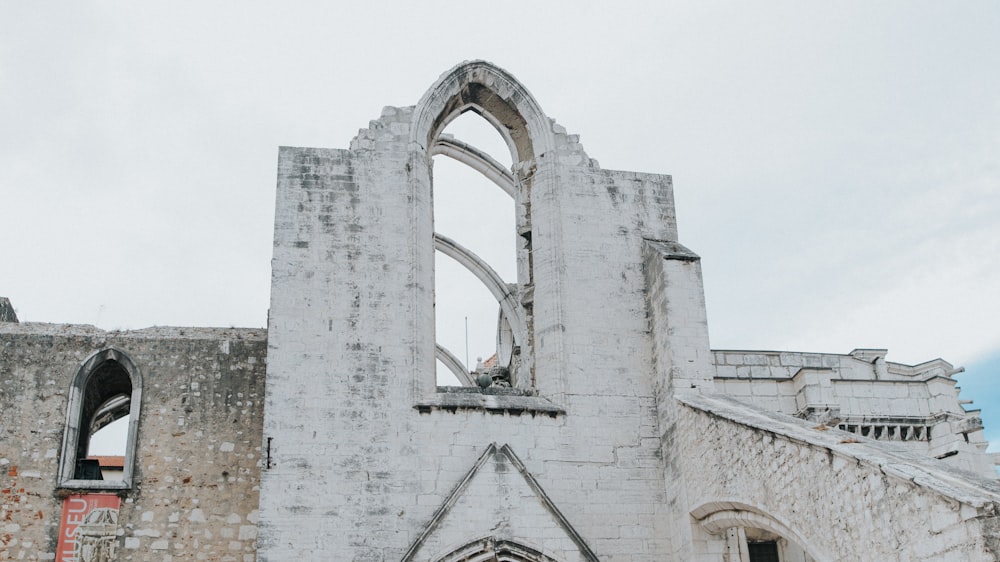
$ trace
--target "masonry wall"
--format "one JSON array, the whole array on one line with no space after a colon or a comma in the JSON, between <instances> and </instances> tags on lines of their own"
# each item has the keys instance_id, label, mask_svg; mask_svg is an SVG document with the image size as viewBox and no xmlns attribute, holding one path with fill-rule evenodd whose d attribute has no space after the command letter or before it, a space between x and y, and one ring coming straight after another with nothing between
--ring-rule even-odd
<instances>
[{"instance_id":1,"label":"masonry wall","mask_svg":"<svg viewBox=\"0 0 1000 562\"><path fill-rule=\"evenodd\" d=\"M302 560L318 552L342 560L400 560L424 533L430 533L413 560L436 560L461 544L486 536L516 540L560 560L653 561L664 551L662 474L645 310L642 239L675 237L671 186L667 177L601 170L583 151L576 138L544 119L552 148L535 160L531 215L534 273L535 395L476 395L466 404L434 387L432 232L426 154L409 143L413 108L386 108L381 118L359 134L351 150L281 149L271 309L265 438L271 439L274 464L262 474L260 560ZM590 558L564 527L516 524L521 511L502 500L462 525L429 525L488 446L508 446L597 558ZM509 491L496 489L496 498L509 497Z\"/></svg>"},{"instance_id":2,"label":"masonry wall","mask_svg":"<svg viewBox=\"0 0 1000 562\"><path fill-rule=\"evenodd\" d=\"M54 560L63 493L76 492L57 489L57 475L70 383L87 356L110 346L129 355L144 377L135 471L135 486L122 492L115 560L169 561L179 559L245 561L254 560L257 526L258 482L262 460L261 441L262 405L266 343L264 330L187 328L155 328L125 332L107 332L88 326L0 323L0 520L0 560Z\"/></svg>"},{"instance_id":3,"label":"masonry wall","mask_svg":"<svg viewBox=\"0 0 1000 562\"><path fill-rule=\"evenodd\" d=\"M719 560L712 553L724 539L704 532L715 512L734 512L741 525L753 526L755 520L782 527L785 537L799 542L816 560L880 560L913 561L996 560L1000 553L997 540L999 487L994 479L980 479L955 471L939 461L923 459L894 445L855 438L852 434L758 411L735 403L709 397L687 396L679 407L675 438L679 461L679 473L688 491L686 507L695 539L693 560Z\"/></svg>"}]
</instances>

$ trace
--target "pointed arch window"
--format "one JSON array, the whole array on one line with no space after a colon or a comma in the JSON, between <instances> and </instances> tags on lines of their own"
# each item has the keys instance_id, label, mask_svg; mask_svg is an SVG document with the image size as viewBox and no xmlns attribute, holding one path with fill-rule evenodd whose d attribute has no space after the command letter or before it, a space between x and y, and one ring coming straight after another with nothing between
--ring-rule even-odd
<instances>
[{"instance_id":1,"label":"pointed arch window","mask_svg":"<svg viewBox=\"0 0 1000 562\"><path fill-rule=\"evenodd\" d=\"M142 381L140 373L131 359L124 352L111 348L93 353L80 367L71 382L58 479L60 487L75 489L127 489L133 486L133 473L141 400ZM120 478L105 480L102 474L100 461L91 453L92 437L110 424L124 417L128 419L127 428L123 428L124 446Z\"/></svg>"},{"instance_id":2,"label":"pointed arch window","mask_svg":"<svg viewBox=\"0 0 1000 562\"><path fill-rule=\"evenodd\" d=\"M564 397L566 374L562 360L564 342L560 284L556 281L562 258L557 217L559 173L556 143L557 127L544 113L529 92L508 73L485 61L467 61L441 76L415 106L410 127L410 160L407 164L407 175L416 211L413 223L419 261L413 272L422 283L415 285L414 340L422 343L414 348L415 365L419 365L415 385L421 413L436 409L477 408L492 412L544 412L556 415L565 411L558 404ZM495 215L495 208L511 209L514 213L501 236L513 244L514 273L495 267L507 261L476 253L466 245L467 238L435 230L437 206L433 156L445 156L474 170L492 182L491 191L501 197L500 204L477 200L467 212ZM489 349L466 354L462 338L442 341L435 332L437 298L445 293L435 286L437 270L421 266L431 260L443 263L457 262L467 273L466 278L487 291L493 311L480 323L495 334L495 356L490 370ZM460 120L484 123L493 140L500 139L499 149L485 151L449 134ZM449 369L465 388L435 386L435 358L439 373ZM511 387L480 390L475 383L499 379ZM482 355L487 372L470 372ZM449 326L463 323L461 314Z\"/></svg>"},{"instance_id":3,"label":"pointed arch window","mask_svg":"<svg viewBox=\"0 0 1000 562\"><path fill-rule=\"evenodd\" d=\"M435 275L435 327L440 385L442 378L439 368L444 367L464 386L477 385L476 375L491 372L500 386L530 386L519 368L522 342L527 339L523 305L519 299L518 250L515 229L515 204L517 189L511 172L509 147L489 121L469 110L451 122L431 147L434 160L432 191L434 215ZM458 128L459 139L449 134ZM500 160L508 161L506 168Z\"/></svg>"},{"instance_id":4,"label":"pointed arch window","mask_svg":"<svg viewBox=\"0 0 1000 562\"><path fill-rule=\"evenodd\" d=\"M438 133L432 138L430 156L447 156L484 176L480 180L492 181L493 199L480 195L480 205L466 206L461 210L475 222L477 215L485 222L487 215L509 216L508 227L490 231L494 247L481 248L492 254L505 253L492 251L497 247L511 246L510 267L493 267L500 264L494 259L488 261L477 251L465 246L466 238L454 239L439 230L438 215L448 209L440 203L441 184L436 176L432 181L435 219L434 245L437 253L451 259L478 280L495 301L492 321L477 318L471 329L475 330L483 324L495 322L495 348L483 354L482 344L474 350L475 364L465 351L465 361L460 360L454 340L443 342L444 330L438 309L436 353L439 365L446 367L465 387L483 383L477 376L491 375L494 385L528 389L534 386L531 356L531 313L530 290L532 283L531 244L528 182L523 182L514 172L518 167L518 146L512 135L512 128L477 103L475 96L466 103L452 107L450 113L438 123ZM444 132L451 124L464 122L466 132L473 121L493 129L502 141L500 150L489 152ZM485 97L487 93L479 84L469 84L470 89ZM440 303L444 295L439 280L435 294L436 301ZM478 225L466 226L465 233L476 237ZM452 317L447 323L454 328L457 321ZM502 165L499 160L512 161L516 164ZM480 360L493 354L484 366ZM480 133L479 142L485 139ZM437 275L443 270L439 265ZM511 210L499 212L505 207Z\"/></svg>"}]
</instances>

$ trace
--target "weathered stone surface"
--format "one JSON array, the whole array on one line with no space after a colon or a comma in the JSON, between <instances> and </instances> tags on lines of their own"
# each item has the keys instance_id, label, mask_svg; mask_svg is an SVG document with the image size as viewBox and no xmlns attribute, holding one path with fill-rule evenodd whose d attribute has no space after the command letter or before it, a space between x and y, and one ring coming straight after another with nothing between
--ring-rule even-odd
<instances>
[{"instance_id":1,"label":"weathered stone surface","mask_svg":"<svg viewBox=\"0 0 1000 562\"><path fill-rule=\"evenodd\" d=\"M153 560L207 556L214 558L255 553L255 536L240 530L244 526L256 527L261 449L262 402L266 343L264 330L187 328L156 328L125 332L106 332L89 326L0 323L0 466L0 559L51 560L55 553L62 494L56 479L71 378L90 354L110 346L129 355L144 373L143 414L139 423L135 487L123 492L118 523L116 560Z\"/></svg>"},{"instance_id":2,"label":"weathered stone surface","mask_svg":"<svg viewBox=\"0 0 1000 562\"><path fill-rule=\"evenodd\" d=\"M700 522L719 512L747 512L766 515L768 520L794 531L793 538L817 560L995 560L998 555L996 538L992 533L1000 521L1000 485L995 478L978 477L892 444L857 438L852 434L758 409L728 397L696 394L678 398L683 403L676 434L682 473L687 484L692 516Z\"/></svg>"}]
</instances>

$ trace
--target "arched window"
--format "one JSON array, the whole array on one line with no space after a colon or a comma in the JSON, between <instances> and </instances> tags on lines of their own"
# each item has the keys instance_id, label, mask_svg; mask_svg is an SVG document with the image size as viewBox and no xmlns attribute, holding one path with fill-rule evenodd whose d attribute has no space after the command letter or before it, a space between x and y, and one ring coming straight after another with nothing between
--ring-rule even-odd
<instances>
[{"instance_id":1,"label":"arched window","mask_svg":"<svg viewBox=\"0 0 1000 562\"><path fill-rule=\"evenodd\" d=\"M498 385L510 385L520 357L522 334L514 335L514 327L523 325L523 307L518 301L517 239L515 225L515 188L512 176L510 151L503 139L488 121L469 111L452 121L433 145L434 163L432 185L436 258L435 263L435 332L438 362L437 384L449 384L449 378L467 386L475 384L476 375L492 372Z\"/></svg>"},{"instance_id":2,"label":"arched window","mask_svg":"<svg viewBox=\"0 0 1000 562\"><path fill-rule=\"evenodd\" d=\"M566 374L565 359L566 332L561 273L565 272L560 211L562 170L556 148L566 132L547 117L531 94L508 73L485 61L466 61L440 77L415 106L409 132L410 159L405 165L413 208L414 264L414 313L411 321L415 372L414 385L420 409L482 407L490 411L527 410L562 411L558 405L565 397ZM496 370L489 372L493 381L506 370L510 389L489 389L497 400L473 398L474 390L439 389L434 372L450 370L465 386L486 378L470 372L480 354L486 363L490 349L481 353L470 348L467 360L463 335L456 343L439 341L435 332L435 254L441 254L440 263L458 262L475 284L485 288L492 298L493 317L484 323L493 334ZM513 210L513 219L501 237L512 242L515 268L514 275L503 274L506 257L498 263L467 248L462 240L434 230L438 191L434 155L443 166L454 160L490 180L493 193L508 197L500 204L478 201L466 213L493 213L494 207ZM465 121L483 124L499 149L474 146L462 138ZM450 322L464 331L464 317ZM540 400L520 400L532 396Z\"/></svg>"},{"instance_id":3,"label":"arched window","mask_svg":"<svg viewBox=\"0 0 1000 562\"><path fill-rule=\"evenodd\" d=\"M141 375L129 357L121 351L109 348L93 353L81 366L71 382L59 474L59 485L64 488L85 489L126 489L132 486L135 449L141 401ZM120 434L116 439L121 443L118 463L101 463L108 455L96 456L92 450L94 436L122 418L128 420L127 427L117 423ZM109 471L117 473L114 477L104 478Z\"/></svg>"},{"instance_id":4,"label":"arched window","mask_svg":"<svg viewBox=\"0 0 1000 562\"><path fill-rule=\"evenodd\" d=\"M532 194L539 156L550 150L552 143L552 125L528 92L507 73L483 61L474 61L460 65L442 77L419 102L410 135L416 146L423 147L435 213L442 212L430 159L436 155L446 156L485 176L508 202L498 205L512 210L512 218L503 237L513 246L514 275L500 275L491 260L485 259L456 240L432 228L434 248L466 269L486 288L499 305L491 323L495 331L494 379L516 388L531 389L536 388L534 352L534 276L532 222ZM470 373L474 357L490 354L477 352L467 359L462 338L451 338L459 343L437 341L435 354L439 365L447 367L462 384L471 385L476 377ZM450 134L452 122L462 130L471 117L495 131L491 138L499 149L484 150ZM494 214L498 206L483 199L465 211L468 216ZM464 323L450 320L448 329L459 323L460 332L464 330Z\"/></svg>"}]
</instances>

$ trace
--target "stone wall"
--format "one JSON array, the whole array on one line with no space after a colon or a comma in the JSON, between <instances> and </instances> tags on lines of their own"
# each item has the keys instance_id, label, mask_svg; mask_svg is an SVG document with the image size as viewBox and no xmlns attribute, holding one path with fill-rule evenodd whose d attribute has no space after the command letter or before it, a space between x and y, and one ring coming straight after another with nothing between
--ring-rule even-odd
<instances>
[{"instance_id":1,"label":"stone wall","mask_svg":"<svg viewBox=\"0 0 1000 562\"><path fill-rule=\"evenodd\" d=\"M439 392L435 384L431 177L422 132L413 132L436 99L426 97L417 108L388 108L344 150L285 148L280 151L264 437L272 441L273 465L262 474L260 559L269 561L306 559L319 550L338 560L435 560L484 537L517 543L559 560L653 561L665 550L662 475L644 297L643 240L675 238L672 192L669 177L602 170L583 150L578 140L543 115L525 114L535 151L518 169L531 174L529 215L533 286L523 288L533 299L530 351L534 367L531 383L505 394ZM485 72L478 79L494 83L498 95L531 112L531 101L497 71L473 63L458 72ZM524 465L524 477L501 471L501 456L464 488L460 486L490 447L507 450ZM436 518L443 508L454 514L473 504L484 508L459 518Z\"/></svg>"},{"instance_id":2,"label":"stone wall","mask_svg":"<svg viewBox=\"0 0 1000 562\"><path fill-rule=\"evenodd\" d=\"M86 358L98 350L112 347L130 356L144 379L133 489L122 491L114 560L254 560L257 528L258 482L262 460L261 441L262 406L266 344L264 330L185 328L155 328L125 332L107 332L88 326L0 323L0 466L0 560L54 560L63 495L80 491L57 489L57 474L71 381Z\"/></svg>"},{"instance_id":3,"label":"stone wall","mask_svg":"<svg viewBox=\"0 0 1000 562\"><path fill-rule=\"evenodd\" d=\"M694 532L694 560L715 561L722 537L705 532L731 526L763 527L799 544L814 560L991 561L1000 557L1000 486L995 479L978 478L933 459L925 458L892 444L876 442L841 431L763 411L723 397L689 395L682 398L675 438L680 460L679 475L688 491L686 506Z\"/></svg>"}]
</instances>

